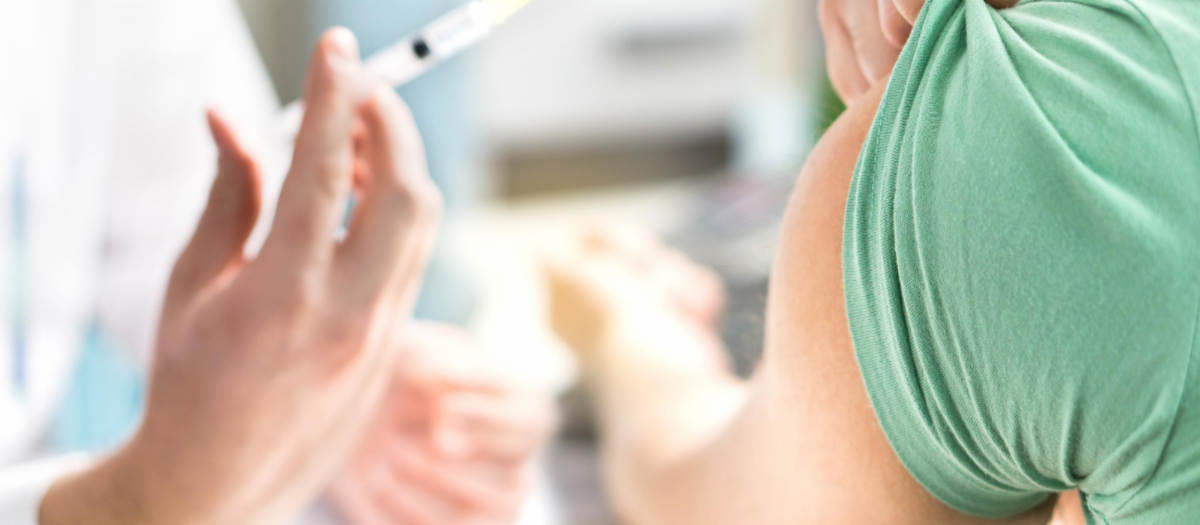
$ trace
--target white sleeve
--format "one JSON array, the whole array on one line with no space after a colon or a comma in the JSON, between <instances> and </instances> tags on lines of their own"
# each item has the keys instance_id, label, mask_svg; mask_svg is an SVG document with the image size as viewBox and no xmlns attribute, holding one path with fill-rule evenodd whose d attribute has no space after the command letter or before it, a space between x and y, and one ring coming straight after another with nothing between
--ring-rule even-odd
<instances>
[{"instance_id":1,"label":"white sleeve","mask_svg":"<svg viewBox=\"0 0 1200 525\"><path fill-rule=\"evenodd\" d=\"M41 502L46 492L54 481L66 475L85 469L92 462L87 455L68 455L0 468L0 524L9 525L38 525L38 519Z\"/></svg>"},{"instance_id":2,"label":"white sleeve","mask_svg":"<svg viewBox=\"0 0 1200 525\"><path fill-rule=\"evenodd\" d=\"M108 106L111 113L104 127L92 128L108 155L104 175L103 257L98 278L98 319L103 332L144 364L150 360L162 300L171 270L203 211L216 170L217 154L204 116L207 107L221 108L265 166L263 220L273 216L270 204L286 169L276 169L290 153L275 132L279 103L235 0L192 2L86 2L89 49L97 65L97 82L114 83L111 99L92 103ZM90 84L84 95L95 98Z\"/></svg>"}]
</instances>

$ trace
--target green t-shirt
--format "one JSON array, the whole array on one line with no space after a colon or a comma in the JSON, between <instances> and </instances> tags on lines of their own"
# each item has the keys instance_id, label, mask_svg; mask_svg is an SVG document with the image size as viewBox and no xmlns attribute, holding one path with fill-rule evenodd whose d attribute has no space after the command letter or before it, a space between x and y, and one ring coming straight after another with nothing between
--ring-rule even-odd
<instances>
[{"instance_id":1,"label":"green t-shirt","mask_svg":"<svg viewBox=\"0 0 1200 525\"><path fill-rule=\"evenodd\" d=\"M898 63L860 158L847 205L843 261L847 311L860 366L877 415L895 451L916 479L938 498L961 511L984 516L1011 516L1035 506L1053 493L1080 487L1090 524L1200 524L1200 372L1194 364L1200 301L1200 0L1030 0L1000 12L980 0L929 0Z\"/></svg>"}]
</instances>

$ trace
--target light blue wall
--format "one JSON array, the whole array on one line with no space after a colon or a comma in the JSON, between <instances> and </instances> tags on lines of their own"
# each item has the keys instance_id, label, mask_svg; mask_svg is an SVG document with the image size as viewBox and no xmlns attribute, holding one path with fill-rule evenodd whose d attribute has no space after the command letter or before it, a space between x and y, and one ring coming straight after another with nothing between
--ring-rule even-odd
<instances>
[{"instance_id":1,"label":"light blue wall","mask_svg":"<svg viewBox=\"0 0 1200 525\"><path fill-rule=\"evenodd\" d=\"M455 213L476 200L480 174L478 135L473 117L478 113L471 108L471 56L470 52L444 63L400 89L399 93L411 107L423 137L431 175L445 196L448 214ZM458 0L305 0L308 4L307 49L311 47L327 27L338 25L347 27L357 34L364 57L417 31L426 24L463 3ZM438 250L431 263L417 308L418 318L460 323L466 321L474 307L474 289Z\"/></svg>"},{"instance_id":2,"label":"light blue wall","mask_svg":"<svg viewBox=\"0 0 1200 525\"><path fill-rule=\"evenodd\" d=\"M57 451L106 451L123 442L136 427L142 413L145 391L144 372L98 330L93 330L85 345L70 390L65 398L48 441L50 448ZM411 106L425 141L431 174L447 198L450 214L473 201L478 172L478 143L470 106L469 55L445 63L402 89L400 93ZM444 0L304 0L307 11L289 13L308 20L303 39L304 56L293 57L307 63L307 54L326 27L336 25L348 26L358 35L364 53L368 54L417 30L426 23L456 6L459 2ZM473 288L440 255L436 254L429 270L417 313L420 318L452 322L465 322L474 304Z\"/></svg>"},{"instance_id":3,"label":"light blue wall","mask_svg":"<svg viewBox=\"0 0 1200 525\"><path fill-rule=\"evenodd\" d=\"M478 141L470 106L470 53L442 64L398 91L412 108L425 141L432 176L442 189L452 209L466 204L473 198L478 162ZM346 26L358 35L365 56L418 30L427 23L462 3L457 0L306 0L309 5L307 36L308 49L326 28L336 25Z\"/></svg>"}]
</instances>

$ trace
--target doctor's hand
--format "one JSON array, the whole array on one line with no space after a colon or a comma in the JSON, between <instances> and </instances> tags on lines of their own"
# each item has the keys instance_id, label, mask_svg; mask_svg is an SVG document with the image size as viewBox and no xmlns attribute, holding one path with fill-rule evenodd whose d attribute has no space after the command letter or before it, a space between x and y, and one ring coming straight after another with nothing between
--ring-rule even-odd
<instances>
[{"instance_id":1,"label":"doctor's hand","mask_svg":"<svg viewBox=\"0 0 1200 525\"><path fill-rule=\"evenodd\" d=\"M390 389L372 427L328 492L329 499L351 524L360 525L512 525L528 490L531 462L554 428L556 416L549 394L520 387L504 377L497 367L489 366L471 338L463 332L448 326L422 324L415 326L404 346L404 356L395 370Z\"/></svg>"},{"instance_id":2,"label":"doctor's hand","mask_svg":"<svg viewBox=\"0 0 1200 525\"><path fill-rule=\"evenodd\" d=\"M877 83L888 78L926 0L820 0L819 15L826 45L828 71L835 90L847 104L852 103ZM996 9L1014 6L1018 0L985 0Z\"/></svg>"},{"instance_id":3,"label":"doctor's hand","mask_svg":"<svg viewBox=\"0 0 1200 525\"><path fill-rule=\"evenodd\" d=\"M439 216L439 195L426 173L421 143L409 112L392 91L380 88L363 98L357 44L347 30L328 32L316 50L306 87L307 111L270 235L260 255L250 261L242 254L260 209L258 164L219 116L210 115L212 132L220 151L219 171L206 209L192 239L175 266L165 300L144 421L128 445L93 469L55 484L42 503L42 524L273 524L295 512L324 487L371 422L393 376L397 360L397 343L405 334ZM360 181L360 204L343 241L334 241L355 180Z\"/></svg>"}]
</instances>

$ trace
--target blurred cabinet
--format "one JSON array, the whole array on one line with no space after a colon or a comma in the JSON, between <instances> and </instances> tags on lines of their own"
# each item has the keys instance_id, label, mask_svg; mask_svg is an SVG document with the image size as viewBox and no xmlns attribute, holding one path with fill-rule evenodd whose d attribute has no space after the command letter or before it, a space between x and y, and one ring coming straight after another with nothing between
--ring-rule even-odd
<instances>
[{"instance_id":1,"label":"blurred cabinet","mask_svg":"<svg viewBox=\"0 0 1200 525\"><path fill-rule=\"evenodd\" d=\"M755 3L737 0L535 0L481 49L478 91L486 133L503 146L521 146L659 140L664 137L716 132L725 129L738 93L748 36L749 7Z\"/></svg>"},{"instance_id":2,"label":"blurred cabinet","mask_svg":"<svg viewBox=\"0 0 1200 525\"><path fill-rule=\"evenodd\" d=\"M809 147L806 88L819 55L814 0L535 0L478 52L476 97L483 132L501 183L511 193L565 187L726 170L730 167L787 171L803 157Z\"/></svg>"},{"instance_id":3,"label":"blurred cabinet","mask_svg":"<svg viewBox=\"0 0 1200 525\"><path fill-rule=\"evenodd\" d=\"M425 118L421 124L434 148L458 138L478 141L489 176L475 180L479 187L466 193L520 194L550 189L722 171L731 166L744 171L790 172L806 154L811 140L807 88L820 56L815 0L534 0L477 49L446 67L456 73L436 71L430 76L454 77L454 81L439 82L424 79L404 93L421 106L443 106L436 118ZM363 32L365 51L377 47L416 28L462 0L240 0L284 101L298 96L308 48L319 27L332 22L346 23ZM464 155L444 155L448 168Z\"/></svg>"}]
</instances>

